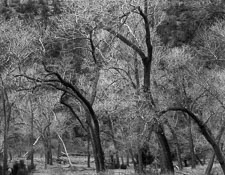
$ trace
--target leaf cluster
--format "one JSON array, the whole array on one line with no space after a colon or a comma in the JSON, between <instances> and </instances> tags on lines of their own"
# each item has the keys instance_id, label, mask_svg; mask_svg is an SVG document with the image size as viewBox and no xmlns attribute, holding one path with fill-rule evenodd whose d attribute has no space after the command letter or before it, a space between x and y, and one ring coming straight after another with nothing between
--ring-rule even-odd
<instances>
[{"instance_id":1,"label":"leaf cluster","mask_svg":"<svg viewBox=\"0 0 225 175\"><path fill-rule=\"evenodd\" d=\"M166 17L157 28L157 33L160 37L163 44L172 47L179 47L183 45L184 44L191 44L192 41L196 35L197 31L202 30L203 28L212 26L216 21L220 19L224 19L225 15L225 10L224 12L223 6L215 4L211 4L203 6L192 6L184 4L180 4L176 3L178 4L173 4L164 10L166 14Z\"/></svg>"}]
</instances>

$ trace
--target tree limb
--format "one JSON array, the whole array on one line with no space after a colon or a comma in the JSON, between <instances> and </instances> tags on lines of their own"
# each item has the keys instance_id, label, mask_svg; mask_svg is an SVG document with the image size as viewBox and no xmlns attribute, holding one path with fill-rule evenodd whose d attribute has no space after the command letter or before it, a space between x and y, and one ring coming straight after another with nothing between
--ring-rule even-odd
<instances>
[{"instance_id":1,"label":"tree limb","mask_svg":"<svg viewBox=\"0 0 225 175\"><path fill-rule=\"evenodd\" d=\"M72 107L63 100L63 96L67 95L66 94L66 92L65 92L61 95L60 102L60 103L64 105L70 110L73 115L78 121L81 125L83 129L87 132L88 132L84 125L78 116L75 112Z\"/></svg>"},{"instance_id":2,"label":"tree limb","mask_svg":"<svg viewBox=\"0 0 225 175\"><path fill-rule=\"evenodd\" d=\"M57 77L61 84L67 88L70 88L85 105L90 113L92 115L90 116L95 116L95 113L91 105L87 99L82 95L76 87L69 82L68 82L62 78L60 74L56 72L53 72L47 69L48 68L44 65L46 64L43 64L44 66L45 71L52 74L53 75L55 75ZM96 123L97 122L98 124L98 121L95 120L98 120L94 117L92 117L94 122Z\"/></svg>"},{"instance_id":3,"label":"tree limb","mask_svg":"<svg viewBox=\"0 0 225 175\"><path fill-rule=\"evenodd\" d=\"M102 28L115 36L123 42L128 46L137 52L142 59L143 60L147 59L146 58L146 55L145 54L139 47L129 40L122 35L112 29L113 28L107 27Z\"/></svg>"},{"instance_id":4,"label":"tree limb","mask_svg":"<svg viewBox=\"0 0 225 175\"><path fill-rule=\"evenodd\" d=\"M140 13L140 14L142 17L144 21L146 35L145 40L148 52L148 57L147 57L150 62L152 61L152 54L153 48L151 42L151 38L150 31L149 22L147 14L146 14L142 11L140 7L138 9ZM146 1L145 1L146 3L148 2ZM145 10L147 11L146 8Z\"/></svg>"},{"instance_id":5,"label":"tree limb","mask_svg":"<svg viewBox=\"0 0 225 175\"><path fill-rule=\"evenodd\" d=\"M223 173L225 173L225 159L221 150L215 138L211 132L211 130L204 124L202 120L200 120L198 116L193 113L189 110L185 108L181 107L172 107L160 112L159 115L160 116L166 113L166 112L173 111L180 111L188 114L196 123L199 127L206 140L208 141L213 148L218 160L220 164L222 169L223 169Z\"/></svg>"},{"instance_id":6,"label":"tree limb","mask_svg":"<svg viewBox=\"0 0 225 175\"><path fill-rule=\"evenodd\" d=\"M128 79L126 77L122 75L120 71L124 72L127 76L131 83L134 89L136 89L137 86L136 86L129 73L123 69L115 67L111 67L108 69L113 69L117 71L123 78Z\"/></svg>"}]
</instances>

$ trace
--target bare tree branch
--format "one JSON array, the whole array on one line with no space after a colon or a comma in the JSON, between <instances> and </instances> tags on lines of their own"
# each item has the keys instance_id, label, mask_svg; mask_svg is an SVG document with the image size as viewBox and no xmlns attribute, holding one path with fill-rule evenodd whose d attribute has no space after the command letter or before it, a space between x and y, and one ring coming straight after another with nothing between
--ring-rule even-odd
<instances>
[{"instance_id":1,"label":"bare tree branch","mask_svg":"<svg viewBox=\"0 0 225 175\"><path fill-rule=\"evenodd\" d=\"M147 58L151 60L149 60L151 63L152 59L152 54L153 48L151 43L151 39L150 30L148 17L146 12L146 14L142 11L140 7L138 9L140 13L140 14L142 17L144 21L145 26L145 30L146 34L145 40L148 52L148 56ZM147 4L147 0L145 1ZM145 10L147 11L146 8ZM146 3L145 5L147 5Z\"/></svg>"},{"instance_id":2,"label":"bare tree branch","mask_svg":"<svg viewBox=\"0 0 225 175\"><path fill-rule=\"evenodd\" d=\"M185 113L189 115L195 122L199 127L206 140L210 143L214 150L218 160L220 164L222 169L223 169L223 172L225 172L225 159L221 150L218 144L217 143L216 139L211 132L211 130L204 124L202 120L200 120L198 116L193 113L189 110L185 108L181 107L172 107L160 112L159 115L160 116L170 111L180 111Z\"/></svg>"},{"instance_id":3,"label":"bare tree branch","mask_svg":"<svg viewBox=\"0 0 225 175\"><path fill-rule=\"evenodd\" d=\"M146 55L145 54L139 47L129 40L122 35L112 29L113 28L107 27L102 28L115 36L123 42L128 46L135 50L144 61L146 59Z\"/></svg>"},{"instance_id":4,"label":"bare tree branch","mask_svg":"<svg viewBox=\"0 0 225 175\"><path fill-rule=\"evenodd\" d=\"M71 106L63 100L63 96L67 95L66 94L66 92L65 92L61 95L60 102L60 103L64 105L70 110L73 115L78 121L81 125L83 129L87 132L88 132L86 128L83 123L78 116Z\"/></svg>"},{"instance_id":5,"label":"bare tree branch","mask_svg":"<svg viewBox=\"0 0 225 175\"><path fill-rule=\"evenodd\" d=\"M95 53L96 47L94 46L93 37L93 31L90 31L90 37L89 42L90 40L91 50L92 56L94 60L95 64L97 64L96 54Z\"/></svg>"},{"instance_id":6,"label":"bare tree branch","mask_svg":"<svg viewBox=\"0 0 225 175\"><path fill-rule=\"evenodd\" d=\"M123 69L121 68L114 67L110 67L109 69L113 69L117 71L123 78L127 79L123 74L122 76L121 71L125 73L132 85L135 90L137 86L136 85L132 79L129 73Z\"/></svg>"}]
</instances>

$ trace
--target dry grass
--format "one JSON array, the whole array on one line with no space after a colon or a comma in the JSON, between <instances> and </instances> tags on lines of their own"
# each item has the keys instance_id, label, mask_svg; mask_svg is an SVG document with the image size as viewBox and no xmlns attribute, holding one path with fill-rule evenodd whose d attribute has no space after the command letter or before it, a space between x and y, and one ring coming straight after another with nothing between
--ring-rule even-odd
<instances>
[{"instance_id":1,"label":"dry grass","mask_svg":"<svg viewBox=\"0 0 225 175\"><path fill-rule=\"evenodd\" d=\"M50 166L49 164L47 169L44 169L44 164L43 160L39 160L41 159L35 161L37 165L36 170L33 174L34 175L97 175L95 172L94 167L94 163L92 159L91 168L87 168L86 165L86 159L78 157L79 158L73 158L72 163L73 161L73 167L69 167L68 164L64 165L54 163L54 165ZM204 172L206 168L206 166L197 166L196 169L192 169L188 167L186 169L185 167L183 171L176 171L176 175L204 175ZM103 173L99 174L100 175L138 175L136 174L135 174L132 167L128 168L130 169L124 170L119 169L117 170L109 170ZM221 175L223 174L219 165L215 164L212 171L212 175ZM152 173L148 173L146 174L157 175L153 173Z\"/></svg>"}]
</instances>

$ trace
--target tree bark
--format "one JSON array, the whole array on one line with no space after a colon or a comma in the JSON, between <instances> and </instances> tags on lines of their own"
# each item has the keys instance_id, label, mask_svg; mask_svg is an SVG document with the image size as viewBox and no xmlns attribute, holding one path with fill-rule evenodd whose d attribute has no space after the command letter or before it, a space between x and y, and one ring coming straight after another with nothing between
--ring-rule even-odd
<instances>
[{"instance_id":1,"label":"tree bark","mask_svg":"<svg viewBox=\"0 0 225 175\"><path fill-rule=\"evenodd\" d=\"M144 80L143 85L147 101L151 101L150 110L154 108L155 104L151 95L151 68L153 53L153 47L151 43L151 39L149 23L148 16L148 1L146 0L144 2L144 13L140 7L138 7L139 13L143 20L144 20L145 36L145 43L147 51L146 55L139 46L122 35L115 31L110 27L104 27L102 28L118 38L119 39L129 47L131 48L141 57L144 69ZM169 172L174 172L171 159L171 155L166 137L165 137L164 133L163 133L156 131L159 141L163 149L163 156L165 156L165 167L169 169L165 170ZM161 124L156 123L158 128L162 128ZM166 162L169 161L171 162Z\"/></svg>"},{"instance_id":2,"label":"tree bark","mask_svg":"<svg viewBox=\"0 0 225 175\"><path fill-rule=\"evenodd\" d=\"M90 108L89 111L91 116L90 118L89 116L88 125L89 126L91 133L90 131L90 135L93 140L92 144L93 150L95 149L95 151L92 152L96 154L95 156L97 163L96 171L98 172L106 170L105 169L105 162L104 151L103 151L100 137L99 124L97 117L92 107L94 103L97 92L97 87L100 76L100 70L98 66L97 61L95 54L95 49L92 38L92 34L90 37L90 41L92 50L92 55L94 60L97 65L95 76L95 79L92 87L92 91L89 106L90 104ZM92 110L91 112L90 110L91 108Z\"/></svg>"},{"instance_id":3,"label":"tree bark","mask_svg":"<svg viewBox=\"0 0 225 175\"><path fill-rule=\"evenodd\" d=\"M137 163L135 160L135 157L134 157L132 149L129 149L129 150L131 157L134 168L135 172L138 172Z\"/></svg>"},{"instance_id":4,"label":"tree bark","mask_svg":"<svg viewBox=\"0 0 225 175\"><path fill-rule=\"evenodd\" d=\"M48 149L47 151L47 145L45 144L47 144L45 140L44 139L43 137L44 146L44 150L45 160L45 167L44 165L45 169L47 169L48 159L47 153Z\"/></svg>"},{"instance_id":5,"label":"tree bark","mask_svg":"<svg viewBox=\"0 0 225 175\"><path fill-rule=\"evenodd\" d=\"M49 143L48 147L49 145L48 150L48 155L49 161L49 165L53 165L53 159L52 154L51 141L49 141Z\"/></svg>"},{"instance_id":6,"label":"tree bark","mask_svg":"<svg viewBox=\"0 0 225 175\"><path fill-rule=\"evenodd\" d=\"M191 117L188 116L188 131L189 141L189 145L191 157L191 166L193 170L196 166L196 161L194 149L194 146L192 134L192 122Z\"/></svg>"},{"instance_id":7,"label":"tree bark","mask_svg":"<svg viewBox=\"0 0 225 175\"><path fill-rule=\"evenodd\" d=\"M87 119L88 129L90 133L91 140L96 167L96 171L98 172L103 171L105 170L104 155L104 154L101 143L100 134L99 123L96 115L92 107L92 103L87 100L81 93L77 87L69 82L68 82L61 77L57 72L53 72L47 69L45 65L44 66L46 72L57 77L59 81L65 88L58 87L58 86L54 84L48 83L48 85L60 90L64 91L64 96L67 92L68 93L80 101L81 104L87 112ZM68 107L73 114L75 114L72 107L68 104L64 102L62 98L61 99L61 103ZM96 94L97 88L93 88L93 90L92 94ZM50 80L45 80L46 83L50 81L51 82ZM100 74L99 71L98 69L98 74ZM27 77L27 78L31 79L28 77Z\"/></svg>"},{"instance_id":8,"label":"tree bark","mask_svg":"<svg viewBox=\"0 0 225 175\"><path fill-rule=\"evenodd\" d=\"M174 129L170 124L167 119L166 122L166 123L170 130L173 136L174 141L175 143L176 151L178 162L178 166L181 171L183 168L183 166L181 156L181 151L177 135Z\"/></svg>"},{"instance_id":9,"label":"tree bark","mask_svg":"<svg viewBox=\"0 0 225 175\"><path fill-rule=\"evenodd\" d=\"M9 151L9 161L11 162L13 158L11 151Z\"/></svg>"},{"instance_id":10,"label":"tree bark","mask_svg":"<svg viewBox=\"0 0 225 175\"><path fill-rule=\"evenodd\" d=\"M121 155L121 162L123 166L124 164L124 162L123 155Z\"/></svg>"},{"instance_id":11,"label":"tree bark","mask_svg":"<svg viewBox=\"0 0 225 175\"><path fill-rule=\"evenodd\" d=\"M150 70L151 66L151 62L147 60L143 62L145 63L144 66L144 92L148 93L150 89L150 76L151 68Z\"/></svg>"},{"instance_id":12,"label":"tree bark","mask_svg":"<svg viewBox=\"0 0 225 175\"><path fill-rule=\"evenodd\" d=\"M140 87L139 73L138 64L137 52L135 50L134 52L134 69L136 84L136 89L138 90Z\"/></svg>"},{"instance_id":13,"label":"tree bark","mask_svg":"<svg viewBox=\"0 0 225 175\"><path fill-rule=\"evenodd\" d=\"M34 134L34 125L33 120L34 122L34 116L33 111L31 98L29 98L30 106L31 121L31 128L30 141L31 155L30 154L31 162L31 167L34 168L34 148L33 144L34 140L33 142Z\"/></svg>"},{"instance_id":14,"label":"tree bark","mask_svg":"<svg viewBox=\"0 0 225 175\"><path fill-rule=\"evenodd\" d=\"M115 141L114 128L113 123L110 116L108 114L109 127L111 134L112 139L114 146L114 147L116 151L116 159L115 166L118 167L120 166L119 155L118 153L119 151L116 140Z\"/></svg>"},{"instance_id":15,"label":"tree bark","mask_svg":"<svg viewBox=\"0 0 225 175\"><path fill-rule=\"evenodd\" d=\"M81 99L78 97L77 97L80 101L84 108L88 112L86 112L88 128L88 132L90 133L91 142L95 161L96 170L97 172L104 171L105 169L104 157L104 153L102 148L100 136L99 124L97 118L93 109L91 105L87 100L85 97L84 97L70 84L69 86L76 92L79 94L82 99ZM71 106L68 104L61 98L61 103L68 107L73 114L76 115ZM66 84L68 83L69 84L67 81ZM64 81L63 79L62 81ZM64 94L66 94L65 92ZM85 100L85 104L84 102Z\"/></svg>"},{"instance_id":16,"label":"tree bark","mask_svg":"<svg viewBox=\"0 0 225 175\"><path fill-rule=\"evenodd\" d=\"M88 136L87 140L88 138L87 143L87 167L90 168L90 156L91 158L90 150L90 134L88 134Z\"/></svg>"},{"instance_id":17,"label":"tree bark","mask_svg":"<svg viewBox=\"0 0 225 175\"><path fill-rule=\"evenodd\" d=\"M89 120L88 122L90 133L91 138L92 142L93 151L95 160L96 170L98 172L103 171L105 170L104 163L104 154L101 146L100 137L100 133L96 134L96 130L94 130L92 122Z\"/></svg>"},{"instance_id":18,"label":"tree bark","mask_svg":"<svg viewBox=\"0 0 225 175\"><path fill-rule=\"evenodd\" d=\"M57 154L57 158L58 160L61 156L61 142L59 138L58 137L58 143Z\"/></svg>"},{"instance_id":19,"label":"tree bark","mask_svg":"<svg viewBox=\"0 0 225 175\"><path fill-rule=\"evenodd\" d=\"M129 155L129 151L127 149L126 154L126 165L129 166L129 161L130 163L129 158L130 160L129 156L130 157Z\"/></svg>"},{"instance_id":20,"label":"tree bark","mask_svg":"<svg viewBox=\"0 0 225 175\"><path fill-rule=\"evenodd\" d=\"M51 139L50 130L50 125L49 125L46 131L47 133L46 134L47 138L46 143L47 141L47 162L50 166L51 165L53 164L52 151Z\"/></svg>"},{"instance_id":21,"label":"tree bark","mask_svg":"<svg viewBox=\"0 0 225 175\"><path fill-rule=\"evenodd\" d=\"M170 174L174 174L174 169L172 161L172 158L168 142L164 132L164 130L161 124L158 124L155 128L155 132L159 141L161 149L162 149L162 161L164 162L161 162L161 172L164 173Z\"/></svg>"},{"instance_id":22,"label":"tree bark","mask_svg":"<svg viewBox=\"0 0 225 175\"><path fill-rule=\"evenodd\" d=\"M57 133L58 137L60 140L63 146L65 152L68 159L68 161L71 168L72 166L72 162L71 161L68 153L64 142L61 136Z\"/></svg>"},{"instance_id":23,"label":"tree bark","mask_svg":"<svg viewBox=\"0 0 225 175\"><path fill-rule=\"evenodd\" d=\"M138 154L137 152L138 156L137 159L138 157L138 173L140 174L144 174L143 163L142 159L143 160L142 154L142 150L140 146L138 146Z\"/></svg>"},{"instance_id":24,"label":"tree bark","mask_svg":"<svg viewBox=\"0 0 225 175\"><path fill-rule=\"evenodd\" d=\"M2 81L2 103L3 107L4 123L4 135L3 150L3 165L2 172L3 170L2 174L5 175L6 175L7 166L8 154L7 155L8 149L8 126L7 111L6 106L5 91L4 86Z\"/></svg>"},{"instance_id":25,"label":"tree bark","mask_svg":"<svg viewBox=\"0 0 225 175\"><path fill-rule=\"evenodd\" d=\"M201 131L201 132L205 138L210 144L213 148L218 161L219 161L220 164L224 174L225 174L225 159L223 153L220 148L216 141L216 140L212 134L211 131L203 121L199 119L200 118L189 110L185 108L179 107L172 107L174 108L169 108L166 110L160 112L159 115L160 116L164 114L169 111L180 111L188 114L195 122L199 127Z\"/></svg>"}]
</instances>

